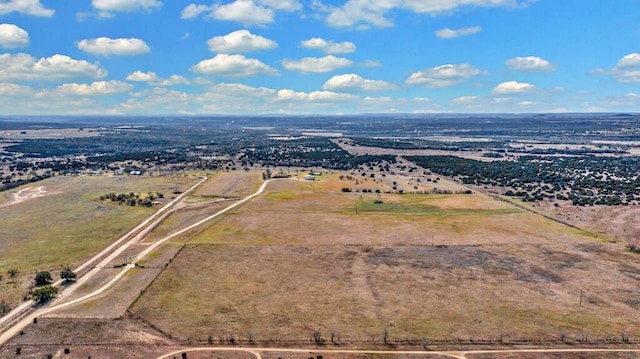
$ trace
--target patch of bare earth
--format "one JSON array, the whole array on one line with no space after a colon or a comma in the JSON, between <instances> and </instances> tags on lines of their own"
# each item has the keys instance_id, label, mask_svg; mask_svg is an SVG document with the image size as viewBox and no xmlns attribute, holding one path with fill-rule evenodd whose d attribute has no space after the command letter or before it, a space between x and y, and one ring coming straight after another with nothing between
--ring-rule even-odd
<instances>
[{"instance_id":1,"label":"patch of bare earth","mask_svg":"<svg viewBox=\"0 0 640 359\"><path fill-rule=\"evenodd\" d=\"M21 354L17 357L32 358L46 358L48 354L55 358L123 358L140 359L158 356L170 350L175 343L165 337L144 324L132 319L108 320L86 319L55 319L39 318L37 322L27 327L22 334L17 336L10 342L0 348L0 358L16 357L16 350L20 347ZM65 349L69 349L69 354L65 354Z\"/></svg>"}]
</instances>

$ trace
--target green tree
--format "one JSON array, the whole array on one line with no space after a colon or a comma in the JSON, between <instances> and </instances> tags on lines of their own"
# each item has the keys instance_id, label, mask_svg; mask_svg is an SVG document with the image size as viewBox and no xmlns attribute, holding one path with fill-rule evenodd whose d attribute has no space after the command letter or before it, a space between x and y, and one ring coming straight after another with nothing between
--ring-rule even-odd
<instances>
[{"instance_id":1,"label":"green tree","mask_svg":"<svg viewBox=\"0 0 640 359\"><path fill-rule=\"evenodd\" d=\"M38 286L43 286L51 283L52 281L52 277L49 271L41 271L36 274L35 279L35 285Z\"/></svg>"},{"instance_id":2,"label":"green tree","mask_svg":"<svg viewBox=\"0 0 640 359\"><path fill-rule=\"evenodd\" d=\"M50 285L46 285L42 287L37 289L32 293L32 299L38 303L44 303L48 301L53 298L57 294L58 290L57 288Z\"/></svg>"},{"instance_id":3,"label":"green tree","mask_svg":"<svg viewBox=\"0 0 640 359\"><path fill-rule=\"evenodd\" d=\"M75 281L75 280L77 277L76 273L74 273L70 268L66 268L62 270L60 274L60 278L67 282Z\"/></svg>"}]
</instances>

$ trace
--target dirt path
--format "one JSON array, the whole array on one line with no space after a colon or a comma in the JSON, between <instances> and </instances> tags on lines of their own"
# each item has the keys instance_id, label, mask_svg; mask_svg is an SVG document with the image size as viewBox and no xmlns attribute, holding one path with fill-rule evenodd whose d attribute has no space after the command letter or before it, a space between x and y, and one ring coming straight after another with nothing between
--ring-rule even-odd
<instances>
[{"instance_id":1,"label":"dirt path","mask_svg":"<svg viewBox=\"0 0 640 359\"><path fill-rule=\"evenodd\" d=\"M267 348L207 347L195 347L193 348L185 348L180 350L176 350L158 357L156 359L164 359L179 355L184 352L244 352L252 354L258 359L262 359L261 353L269 352L286 353L302 353L307 354L311 353L328 354L353 354L376 355L409 355L432 356L443 356L460 359L472 359L467 355L492 354L501 354L508 353L512 354L525 353L553 353L557 354L562 353L640 353L640 349L534 349L491 350L453 351L391 351L369 350L347 350L307 349Z\"/></svg>"},{"instance_id":2,"label":"dirt path","mask_svg":"<svg viewBox=\"0 0 640 359\"><path fill-rule=\"evenodd\" d=\"M151 216L99 253L74 270L74 272L80 274L77 282L62 292L56 300L58 302L65 299L81 285L87 281L92 277L103 267L110 263L113 259L117 257L132 244L137 242L139 239L136 235L162 216L194 190L208 179L205 177L189 189L159 210ZM75 301L52 306L51 305L39 308L33 311L24 318L18 320L23 313L35 303L32 299L23 303L6 315L0 318L0 328L15 321L17 322L0 334L0 345L3 344L25 327L32 322L34 318L49 313L62 307L66 307ZM51 285L58 287L63 283L61 279ZM86 273L82 274L85 270L93 265L94 267ZM94 263L104 256L104 259L96 265ZM103 287L101 291L95 295L102 293L106 288ZM36 195L42 191L35 191ZM124 273L117 277L119 279ZM108 285L112 285L111 281Z\"/></svg>"},{"instance_id":3,"label":"dirt path","mask_svg":"<svg viewBox=\"0 0 640 359\"><path fill-rule=\"evenodd\" d=\"M13 194L13 200L5 203L0 203L0 207L7 207L13 205L32 199L45 196L48 192L44 186L40 186L36 187L30 187L24 188Z\"/></svg>"},{"instance_id":4,"label":"dirt path","mask_svg":"<svg viewBox=\"0 0 640 359\"><path fill-rule=\"evenodd\" d=\"M70 295L74 290L94 276L99 271L117 257L132 244L140 240L135 234L152 224L155 220L207 179L205 178L173 201L164 207L99 254L88 261L76 270L77 273L90 265L107 253L111 253L86 274L80 277L75 285L64 291L56 301L59 302ZM34 311L7 329L4 333L0 334L0 345L5 343L28 325L33 322L34 318L62 309L91 300L107 291L129 271L135 266L127 266L106 284L92 292L79 298L59 304L46 306ZM210 216L154 242L136 256L138 260L144 259L159 246L171 239L197 227L249 201L262 193L271 180L263 183L257 192L238 201ZM11 314L0 319L0 323L13 320L20 313ZM130 239L118 248L113 250L117 246L127 239ZM53 285L60 285L60 280ZM26 303L33 304L32 300Z\"/></svg>"}]
</instances>

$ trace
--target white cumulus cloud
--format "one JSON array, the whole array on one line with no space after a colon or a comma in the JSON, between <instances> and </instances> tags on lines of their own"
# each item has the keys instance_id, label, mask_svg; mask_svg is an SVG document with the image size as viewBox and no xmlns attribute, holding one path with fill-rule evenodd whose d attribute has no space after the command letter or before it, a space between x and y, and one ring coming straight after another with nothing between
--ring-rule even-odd
<instances>
[{"instance_id":1,"label":"white cumulus cloud","mask_svg":"<svg viewBox=\"0 0 640 359\"><path fill-rule=\"evenodd\" d=\"M13 24L0 24L0 47L9 48L13 48L24 47L29 44L29 34L23 29Z\"/></svg>"},{"instance_id":2,"label":"white cumulus cloud","mask_svg":"<svg viewBox=\"0 0 640 359\"><path fill-rule=\"evenodd\" d=\"M92 4L97 10L108 13L115 12L133 12L142 11L149 12L156 8L160 7L163 5L161 1L155 0L92 0Z\"/></svg>"},{"instance_id":3,"label":"white cumulus cloud","mask_svg":"<svg viewBox=\"0 0 640 359\"><path fill-rule=\"evenodd\" d=\"M349 74L337 75L326 81L322 88L325 90L342 92L361 91L378 91L391 90L395 88L394 85L386 81L365 79L357 74Z\"/></svg>"},{"instance_id":4,"label":"white cumulus cloud","mask_svg":"<svg viewBox=\"0 0 640 359\"><path fill-rule=\"evenodd\" d=\"M273 9L284 11L292 11L301 10L302 6L299 0L258 0L259 3Z\"/></svg>"},{"instance_id":5,"label":"white cumulus cloud","mask_svg":"<svg viewBox=\"0 0 640 359\"><path fill-rule=\"evenodd\" d=\"M316 37L306 40L300 42L301 46L305 48L312 49L316 49L328 54L348 53L352 53L356 50L356 46L351 42L339 42L337 43L333 40L327 40L320 38Z\"/></svg>"},{"instance_id":6,"label":"white cumulus cloud","mask_svg":"<svg viewBox=\"0 0 640 359\"><path fill-rule=\"evenodd\" d=\"M35 92L31 87L9 83L0 83L0 97L4 98L11 97L22 97L24 96L33 95Z\"/></svg>"},{"instance_id":7,"label":"white cumulus cloud","mask_svg":"<svg viewBox=\"0 0 640 359\"><path fill-rule=\"evenodd\" d=\"M592 71L593 74L606 75L613 77L618 83L640 83L640 53L631 53L624 56L619 60L613 68L607 69L596 69Z\"/></svg>"},{"instance_id":8,"label":"white cumulus cloud","mask_svg":"<svg viewBox=\"0 0 640 359\"><path fill-rule=\"evenodd\" d=\"M6 80L13 81L25 81L48 80L79 78L102 78L107 76L107 71L99 67L99 65L82 60L77 60L64 55L57 54L50 57L37 59L27 54L20 53L18 54L0 54L0 81Z\"/></svg>"},{"instance_id":9,"label":"white cumulus cloud","mask_svg":"<svg viewBox=\"0 0 640 359\"><path fill-rule=\"evenodd\" d=\"M93 55L102 56L116 55L123 56L128 56L139 55L147 53L151 50L149 47L143 40L135 38L123 38L113 39L105 37L100 37L93 39L84 39L78 42L77 45L78 49Z\"/></svg>"},{"instance_id":10,"label":"white cumulus cloud","mask_svg":"<svg viewBox=\"0 0 640 359\"><path fill-rule=\"evenodd\" d=\"M253 34L247 30L238 30L223 36L217 36L210 38L207 42L209 48L212 52L223 53L244 53L262 50L267 50L276 48L278 46L276 42L261 36Z\"/></svg>"},{"instance_id":11,"label":"white cumulus cloud","mask_svg":"<svg viewBox=\"0 0 640 359\"><path fill-rule=\"evenodd\" d=\"M158 78L157 74L153 72L149 72L135 71L135 72L128 74L126 78L127 81L142 82L152 82L157 80Z\"/></svg>"},{"instance_id":12,"label":"white cumulus cloud","mask_svg":"<svg viewBox=\"0 0 640 359\"><path fill-rule=\"evenodd\" d=\"M640 67L640 54L636 53L632 53L627 55L626 55L619 60L616 64L616 67L619 68Z\"/></svg>"},{"instance_id":13,"label":"white cumulus cloud","mask_svg":"<svg viewBox=\"0 0 640 359\"><path fill-rule=\"evenodd\" d=\"M61 85L56 88L56 91L60 94L64 94L86 96L103 95L123 93L131 90L134 87L128 83L120 81L98 81L90 84L86 84L70 83Z\"/></svg>"},{"instance_id":14,"label":"white cumulus cloud","mask_svg":"<svg viewBox=\"0 0 640 359\"><path fill-rule=\"evenodd\" d=\"M242 55L238 55L218 54L213 58L201 61L197 64L192 66L191 70L194 72L211 75L216 75L234 77L246 77L258 75L278 75L277 71L271 67L256 59L248 58Z\"/></svg>"},{"instance_id":15,"label":"white cumulus cloud","mask_svg":"<svg viewBox=\"0 0 640 359\"><path fill-rule=\"evenodd\" d=\"M319 58L307 57L297 60L291 60L287 59L283 60L283 65L285 69L304 73L321 73L330 72L340 68L351 66L353 62L345 58L338 57L331 55Z\"/></svg>"},{"instance_id":16,"label":"white cumulus cloud","mask_svg":"<svg viewBox=\"0 0 640 359\"><path fill-rule=\"evenodd\" d=\"M128 74L126 78L127 81L139 82L143 82L147 83L151 85L164 87L168 86L183 85L190 84L190 81L186 78L182 76L178 75L172 75L167 78L159 78L155 72L149 72L135 71L135 72Z\"/></svg>"},{"instance_id":17,"label":"white cumulus cloud","mask_svg":"<svg viewBox=\"0 0 640 359\"><path fill-rule=\"evenodd\" d=\"M507 60L506 63L509 69L516 71L523 72L551 72L556 70L556 66L547 60L534 56L528 56L524 57L517 57Z\"/></svg>"},{"instance_id":18,"label":"white cumulus cloud","mask_svg":"<svg viewBox=\"0 0 640 359\"><path fill-rule=\"evenodd\" d=\"M181 19L188 19L197 17L204 13L209 12L214 8L211 6L194 4L190 4L184 8L181 13Z\"/></svg>"},{"instance_id":19,"label":"white cumulus cloud","mask_svg":"<svg viewBox=\"0 0 640 359\"><path fill-rule=\"evenodd\" d=\"M401 10L410 11L415 13L426 14L434 16L453 12L458 9L472 7L497 7L514 8L527 6L533 0L349 0L341 6L326 6L325 9L328 13L326 20L328 25L338 27L350 27L354 26L363 27L373 26L378 27L386 27L393 26L393 22L385 16L387 13L393 10Z\"/></svg>"},{"instance_id":20,"label":"white cumulus cloud","mask_svg":"<svg viewBox=\"0 0 640 359\"><path fill-rule=\"evenodd\" d=\"M464 36L472 35L478 33L482 31L482 27L478 26L474 26L472 27L467 27L458 29L454 29L446 28L435 31L435 35L440 38L445 39L452 39L457 37Z\"/></svg>"},{"instance_id":21,"label":"white cumulus cloud","mask_svg":"<svg viewBox=\"0 0 640 359\"><path fill-rule=\"evenodd\" d=\"M535 86L529 83L522 83L515 81L509 81L498 84L491 92L494 95L517 94L531 92L537 88Z\"/></svg>"},{"instance_id":22,"label":"white cumulus cloud","mask_svg":"<svg viewBox=\"0 0 640 359\"><path fill-rule=\"evenodd\" d=\"M424 86L431 88L437 88L446 87L461 83L475 76L488 73L485 71L480 70L469 64L463 63L465 64L447 64L427 69L413 73L406 81L406 84Z\"/></svg>"},{"instance_id":23,"label":"white cumulus cloud","mask_svg":"<svg viewBox=\"0 0 640 359\"><path fill-rule=\"evenodd\" d=\"M40 2L40 0L2 0L0 3L0 15L2 15L14 12L22 13L28 15L43 17L49 17L53 16L55 12L54 10L45 8Z\"/></svg>"},{"instance_id":24,"label":"white cumulus cloud","mask_svg":"<svg viewBox=\"0 0 640 359\"><path fill-rule=\"evenodd\" d=\"M263 26L274 21L274 11L270 8L259 5L250 0L238 0L227 4L214 6L210 16L216 19L221 20L234 21L239 22L246 26L255 25Z\"/></svg>"}]
</instances>

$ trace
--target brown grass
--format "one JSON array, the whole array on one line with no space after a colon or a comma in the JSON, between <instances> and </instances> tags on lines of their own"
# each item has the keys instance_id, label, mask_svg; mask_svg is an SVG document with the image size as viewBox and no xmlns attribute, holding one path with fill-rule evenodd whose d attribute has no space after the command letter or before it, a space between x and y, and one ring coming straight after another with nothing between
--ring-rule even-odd
<instances>
[{"instance_id":1,"label":"brown grass","mask_svg":"<svg viewBox=\"0 0 640 359\"><path fill-rule=\"evenodd\" d=\"M202 338L227 335L243 338L251 331L258 338L309 340L316 329L326 337L333 331L340 333L343 340L381 340L383 329L387 327L391 340L414 339L496 339L503 335L518 338L557 338L563 333L588 333L596 338L627 333L638 338L636 306L640 305L635 293L640 276L640 268L620 245L602 243L587 234L482 195L415 195L342 193L340 181L334 173L312 182L287 180L275 181L267 193L196 235L131 309L165 332L179 338ZM377 208L371 203L378 198L384 202ZM356 212L356 205L366 210Z\"/></svg>"}]
</instances>

